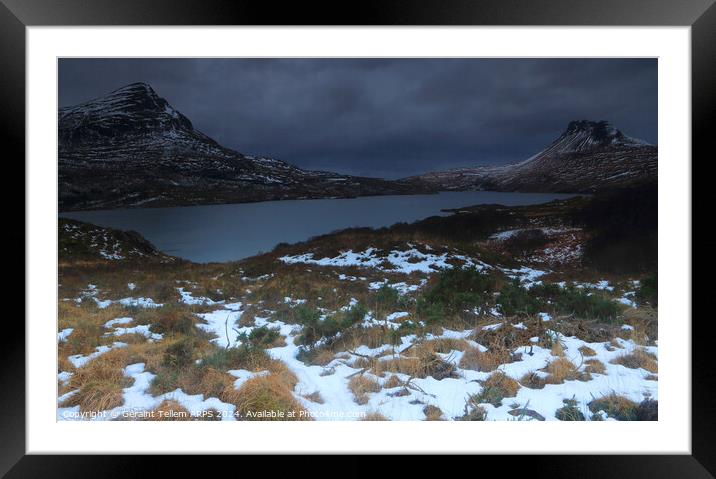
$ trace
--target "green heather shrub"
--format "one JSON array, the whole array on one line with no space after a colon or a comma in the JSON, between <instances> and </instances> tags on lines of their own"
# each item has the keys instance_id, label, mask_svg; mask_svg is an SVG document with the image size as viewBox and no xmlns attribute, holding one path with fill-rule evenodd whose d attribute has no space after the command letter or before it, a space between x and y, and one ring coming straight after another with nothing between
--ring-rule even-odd
<instances>
[{"instance_id":1,"label":"green heather shrub","mask_svg":"<svg viewBox=\"0 0 716 479\"><path fill-rule=\"evenodd\" d=\"M303 330L298 339L299 343L304 345L311 346L323 338L330 340L343 331L353 326L363 320L368 311L366 307L359 303L352 306L345 311L332 316L328 316L322 319L320 311L301 306L296 308L296 317L298 322L303 326Z\"/></svg>"},{"instance_id":2,"label":"green heather shrub","mask_svg":"<svg viewBox=\"0 0 716 479\"><path fill-rule=\"evenodd\" d=\"M376 292L375 299L377 307L386 310L396 308L399 304L400 300L400 296L397 290L387 285L384 285Z\"/></svg>"},{"instance_id":3,"label":"green heather shrub","mask_svg":"<svg viewBox=\"0 0 716 479\"><path fill-rule=\"evenodd\" d=\"M164 353L163 360L163 364L168 367L178 369L188 365L192 364L196 342L195 338L184 338L167 347Z\"/></svg>"},{"instance_id":4,"label":"green heather shrub","mask_svg":"<svg viewBox=\"0 0 716 479\"><path fill-rule=\"evenodd\" d=\"M555 311L561 314L574 314L577 318L596 319L610 321L616 319L620 307L613 301L597 292L586 289L571 287L563 288L556 284L537 284L528 289L520 285L519 281L515 280L504 285L500 292L497 302L505 315L509 316L519 313L534 314L540 311Z\"/></svg>"},{"instance_id":5,"label":"green heather shrub","mask_svg":"<svg viewBox=\"0 0 716 479\"><path fill-rule=\"evenodd\" d=\"M360 303L357 303L352 306L342 313L342 318L339 323L340 329L345 329L352 326L357 323L362 321L365 317L368 312L367 308Z\"/></svg>"},{"instance_id":6,"label":"green heather shrub","mask_svg":"<svg viewBox=\"0 0 716 479\"><path fill-rule=\"evenodd\" d=\"M432 324L437 323L443 320L445 316L445 309L442 302L431 302L422 296L417 299L416 306L416 315L427 323Z\"/></svg>"},{"instance_id":7,"label":"green heather shrub","mask_svg":"<svg viewBox=\"0 0 716 479\"><path fill-rule=\"evenodd\" d=\"M578 407L578 402L574 399L563 399L564 406L556 411L555 416L558 420L563 421L585 421L586 419L583 413Z\"/></svg>"},{"instance_id":8,"label":"green heather shrub","mask_svg":"<svg viewBox=\"0 0 716 479\"><path fill-rule=\"evenodd\" d=\"M534 284L529 290L529 293L532 297L546 301L549 300L553 300L559 296L562 292L563 288L557 284L553 283L547 283L543 282L538 284Z\"/></svg>"},{"instance_id":9,"label":"green heather shrub","mask_svg":"<svg viewBox=\"0 0 716 479\"><path fill-rule=\"evenodd\" d=\"M266 326L260 326L262 327L253 328L250 333L241 333L238 338L243 343L247 343L255 347L264 348L270 347L280 336L279 330L275 328L270 328Z\"/></svg>"},{"instance_id":10,"label":"green heather shrub","mask_svg":"<svg viewBox=\"0 0 716 479\"><path fill-rule=\"evenodd\" d=\"M497 303L499 304L504 315L511 316L520 313L525 313L530 315L535 314L542 309L540 301L532 294L531 290L528 290L520 285L518 280L513 280L502 287Z\"/></svg>"},{"instance_id":11,"label":"green heather shrub","mask_svg":"<svg viewBox=\"0 0 716 479\"><path fill-rule=\"evenodd\" d=\"M658 278L657 274L654 274L641 280L641 282L635 296L638 304L642 305L647 303L655 307L658 306Z\"/></svg>"},{"instance_id":12,"label":"green heather shrub","mask_svg":"<svg viewBox=\"0 0 716 479\"><path fill-rule=\"evenodd\" d=\"M227 348L216 348L201 361L200 366L225 371L232 369L250 369L251 365L258 364L268 360L268 354L262 348L249 343L244 343L237 347Z\"/></svg>"},{"instance_id":13,"label":"green heather shrub","mask_svg":"<svg viewBox=\"0 0 716 479\"><path fill-rule=\"evenodd\" d=\"M437 284L424 296L426 302L432 304L442 304L445 309L450 312L457 312L464 309L481 306L485 303L488 293L494 289L494 280L491 275L479 271L475 268L453 268L442 271L439 275Z\"/></svg>"},{"instance_id":14,"label":"green heather shrub","mask_svg":"<svg viewBox=\"0 0 716 479\"><path fill-rule=\"evenodd\" d=\"M573 314L579 318L596 319L610 321L616 319L619 311L619 306L613 301L595 292L572 287L568 287L563 289L556 299L555 305L558 312L564 314Z\"/></svg>"},{"instance_id":15,"label":"green heather shrub","mask_svg":"<svg viewBox=\"0 0 716 479\"><path fill-rule=\"evenodd\" d=\"M157 373L152 380L151 385L151 394L161 394L165 392L171 391L176 389L179 375L178 369L166 369L162 368Z\"/></svg>"}]
</instances>

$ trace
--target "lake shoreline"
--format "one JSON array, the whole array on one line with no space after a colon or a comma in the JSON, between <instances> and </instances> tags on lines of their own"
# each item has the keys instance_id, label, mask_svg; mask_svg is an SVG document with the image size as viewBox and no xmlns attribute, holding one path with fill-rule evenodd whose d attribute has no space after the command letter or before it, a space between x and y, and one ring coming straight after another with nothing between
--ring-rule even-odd
<instances>
[{"instance_id":1,"label":"lake shoreline","mask_svg":"<svg viewBox=\"0 0 716 479\"><path fill-rule=\"evenodd\" d=\"M509 206L536 204L578 196L573 194L480 192L445 192L423 195L389 195L352 198L289 200L231 204L187 206L172 208L147 208L69 212L59 213L58 218L67 218L116 229L137 231L164 252L199 263L235 261L269 251L279 244L304 241L316 236L347 228L364 227L381 228L400 223L408 223L434 216L442 216L452 213L447 210L474 205L499 203Z\"/></svg>"}]
</instances>

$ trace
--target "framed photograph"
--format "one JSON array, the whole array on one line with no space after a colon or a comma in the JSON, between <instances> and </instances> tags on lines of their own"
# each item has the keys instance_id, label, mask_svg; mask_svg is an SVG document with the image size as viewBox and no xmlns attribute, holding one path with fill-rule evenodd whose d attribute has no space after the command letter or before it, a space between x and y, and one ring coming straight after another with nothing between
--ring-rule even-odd
<instances>
[{"instance_id":1,"label":"framed photograph","mask_svg":"<svg viewBox=\"0 0 716 479\"><path fill-rule=\"evenodd\" d=\"M10 320L4 367L2 471L13 477L42 474L93 476L127 462L126 454L164 454L168 462L189 454L366 453L522 455L514 467L560 477L597 476L711 477L716 469L710 389L714 368L707 327L692 316L692 158L713 144L708 117L714 110L716 11L712 1L592 3L584 1L377 3L345 15L314 7L269 8L252 2L108 3L1 0L3 142L25 180L25 323ZM82 455L113 455L98 462Z\"/></svg>"}]
</instances>

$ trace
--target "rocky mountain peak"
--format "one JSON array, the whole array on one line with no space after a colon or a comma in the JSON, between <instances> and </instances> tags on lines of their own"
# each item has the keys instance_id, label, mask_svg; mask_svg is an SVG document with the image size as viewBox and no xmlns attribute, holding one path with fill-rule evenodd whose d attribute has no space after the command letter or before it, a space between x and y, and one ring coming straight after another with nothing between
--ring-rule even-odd
<instances>
[{"instance_id":1,"label":"rocky mountain peak","mask_svg":"<svg viewBox=\"0 0 716 479\"><path fill-rule=\"evenodd\" d=\"M564 132L546 149L544 153L566 153L586 151L613 146L628 147L647 146L646 142L629 137L624 134L607 121L574 120L570 122Z\"/></svg>"},{"instance_id":2,"label":"rocky mountain peak","mask_svg":"<svg viewBox=\"0 0 716 479\"><path fill-rule=\"evenodd\" d=\"M149 84L139 82L130 84L116 90L102 97L73 106L59 109L59 132L61 144L73 144L104 139L114 140L123 136L139 134L145 135L160 130L194 132L193 126L187 118L175 109L163 98L159 97Z\"/></svg>"}]
</instances>

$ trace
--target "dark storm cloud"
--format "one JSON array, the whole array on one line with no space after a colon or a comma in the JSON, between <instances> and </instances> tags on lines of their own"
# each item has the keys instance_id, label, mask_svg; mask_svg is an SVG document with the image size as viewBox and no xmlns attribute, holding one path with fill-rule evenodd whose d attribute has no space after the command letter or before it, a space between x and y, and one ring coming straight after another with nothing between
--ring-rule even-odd
<instances>
[{"instance_id":1,"label":"dark storm cloud","mask_svg":"<svg viewBox=\"0 0 716 479\"><path fill-rule=\"evenodd\" d=\"M498 164L521 161L537 152L562 132L569 121L577 119L608 120L628 135L657 143L657 61L653 59L62 59L59 63L59 102L62 107L95 98L131 82L145 81L204 132L222 144L246 154L273 156L306 168L374 176L399 177L437 169L482 164Z\"/></svg>"}]
</instances>

